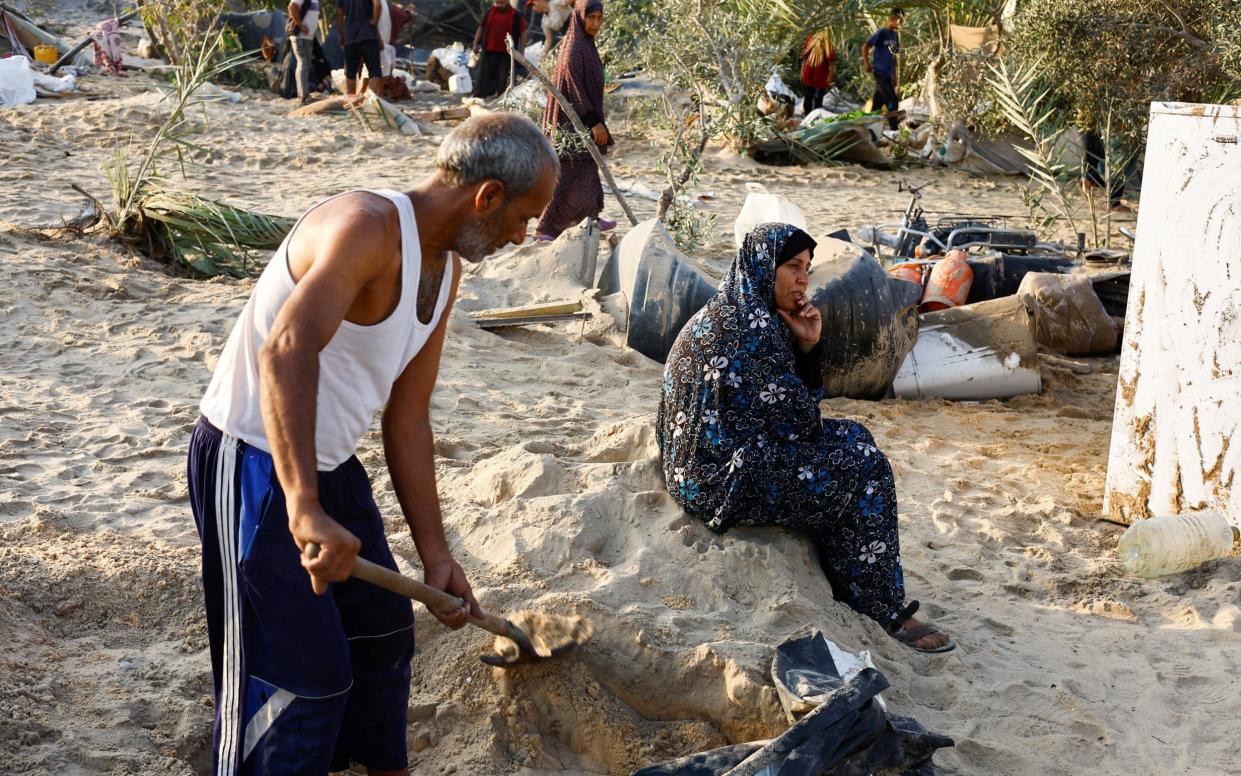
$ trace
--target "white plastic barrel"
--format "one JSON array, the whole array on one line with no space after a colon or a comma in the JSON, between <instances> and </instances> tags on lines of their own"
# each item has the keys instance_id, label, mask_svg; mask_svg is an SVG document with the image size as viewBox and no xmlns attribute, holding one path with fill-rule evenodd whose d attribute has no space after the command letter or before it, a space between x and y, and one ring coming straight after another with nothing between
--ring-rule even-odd
<instances>
[{"instance_id":1,"label":"white plastic barrel","mask_svg":"<svg viewBox=\"0 0 1241 776\"><path fill-rule=\"evenodd\" d=\"M473 89L472 80L468 72L456 74L450 77L449 82L449 91L454 94L463 95L470 94Z\"/></svg>"}]
</instances>

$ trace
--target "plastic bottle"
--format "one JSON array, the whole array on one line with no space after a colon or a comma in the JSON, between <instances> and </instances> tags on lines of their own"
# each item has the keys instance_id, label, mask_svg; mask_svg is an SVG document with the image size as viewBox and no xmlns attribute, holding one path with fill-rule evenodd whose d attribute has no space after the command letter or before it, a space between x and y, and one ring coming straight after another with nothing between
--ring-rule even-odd
<instances>
[{"instance_id":1,"label":"plastic bottle","mask_svg":"<svg viewBox=\"0 0 1241 776\"><path fill-rule=\"evenodd\" d=\"M1122 564L1129 573L1142 577L1151 578L1182 572L1210 560L1227 556L1232 552L1235 543L1241 539L1241 533L1216 511L1194 514L1163 516L1137 521L1126 530L1119 541L1118 551Z\"/></svg>"}]
</instances>

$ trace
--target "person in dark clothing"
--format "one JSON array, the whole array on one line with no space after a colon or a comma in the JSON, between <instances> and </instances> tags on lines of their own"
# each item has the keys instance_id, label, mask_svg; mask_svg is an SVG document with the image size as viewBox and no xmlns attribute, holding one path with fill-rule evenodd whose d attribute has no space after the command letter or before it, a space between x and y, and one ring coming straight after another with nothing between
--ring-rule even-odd
<instances>
[{"instance_id":1,"label":"person in dark clothing","mask_svg":"<svg viewBox=\"0 0 1241 776\"><path fill-rule=\"evenodd\" d=\"M603 98L604 71L595 40L603 25L603 5L601 0L576 0L567 33L561 45L552 80L554 85L567 99L592 135L588 141L577 135L568 117L549 93L543 120L544 129L557 149L562 168L555 192L535 228L535 239L550 240L587 217L597 218L600 229L605 231L616 227L616 221L598 218L603 206L603 194L598 167L583 142L593 142L603 151L614 143L605 123Z\"/></svg>"},{"instance_id":2,"label":"person in dark clothing","mask_svg":"<svg viewBox=\"0 0 1241 776\"><path fill-rule=\"evenodd\" d=\"M866 71L873 74L876 85L876 91L871 103L876 108L882 104L887 110L890 130L898 129L898 119L896 115L901 97L899 93L899 64L900 42L899 30L903 23L905 13L899 8L893 8L890 13L887 25L876 31L862 46L862 57Z\"/></svg>"},{"instance_id":3,"label":"person in dark clothing","mask_svg":"<svg viewBox=\"0 0 1241 776\"><path fill-rule=\"evenodd\" d=\"M287 9L290 26L287 30L296 59L296 86L299 99L304 103L308 102L311 89L311 79L313 68L312 54L320 10L319 0L290 0Z\"/></svg>"},{"instance_id":4,"label":"person in dark clothing","mask_svg":"<svg viewBox=\"0 0 1241 776\"><path fill-rule=\"evenodd\" d=\"M415 17L415 13L411 5L399 5L392 2L388 2L388 6L391 20L391 27L390 38L387 42L394 45L399 41L404 30L411 23Z\"/></svg>"},{"instance_id":5,"label":"person in dark clothing","mask_svg":"<svg viewBox=\"0 0 1241 776\"><path fill-rule=\"evenodd\" d=\"M836 62L836 52L831 37L830 30L821 30L810 35L803 46L803 59L801 71L801 79L804 91L803 113L808 114L821 107L827 91L833 85Z\"/></svg>"},{"instance_id":6,"label":"person in dark clothing","mask_svg":"<svg viewBox=\"0 0 1241 776\"><path fill-rule=\"evenodd\" d=\"M536 4L535 0L520 0L519 7L519 12L525 20L529 31L528 38L532 43L536 43L543 38L541 27L541 21L544 14ZM541 6L546 7L546 2L544 1Z\"/></svg>"},{"instance_id":7,"label":"person in dark clothing","mask_svg":"<svg viewBox=\"0 0 1241 776\"><path fill-rule=\"evenodd\" d=\"M495 0L493 5L485 13L474 38L473 51L481 54L478 67L478 75L473 94L479 98L489 98L505 91L511 67L511 59L506 46L506 37L511 35L518 48L525 51L528 27L526 19L504 0Z\"/></svg>"},{"instance_id":8,"label":"person in dark clothing","mask_svg":"<svg viewBox=\"0 0 1241 776\"><path fill-rule=\"evenodd\" d=\"M1100 135L1093 130L1088 130L1083 133L1083 188L1087 196L1091 196L1094 189L1101 189L1107 194L1109 207L1113 212L1119 214L1132 213L1131 209L1122 202L1125 186L1135 167L1136 157L1130 156L1126 163L1118 165L1115 159L1111 160L1110 182L1108 178L1109 163L1107 151Z\"/></svg>"},{"instance_id":9,"label":"person in dark clothing","mask_svg":"<svg viewBox=\"0 0 1241 776\"><path fill-rule=\"evenodd\" d=\"M723 533L733 526L779 526L806 534L814 543L835 597L881 624L892 637L922 652L944 652L956 647L948 634L913 618L918 602L906 604L899 544L895 482L891 466L866 427L849 420L821 417L824 352L821 314L806 298L815 243L804 231L787 224L767 223L750 230L717 294L681 330L666 361L656 431L667 487L674 500L714 532Z\"/></svg>"},{"instance_id":10,"label":"person in dark clothing","mask_svg":"<svg viewBox=\"0 0 1241 776\"><path fill-rule=\"evenodd\" d=\"M341 45L344 51L344 59L347 93L352 95L357 91L357 78L364 62L369 79L363 85L363 89L368 87L377 94L382 93L383 84L380 59L381 44L377 27L383 7L382 0L340 0L337 10L337 20Z\"/></svg>"}]
</instances>

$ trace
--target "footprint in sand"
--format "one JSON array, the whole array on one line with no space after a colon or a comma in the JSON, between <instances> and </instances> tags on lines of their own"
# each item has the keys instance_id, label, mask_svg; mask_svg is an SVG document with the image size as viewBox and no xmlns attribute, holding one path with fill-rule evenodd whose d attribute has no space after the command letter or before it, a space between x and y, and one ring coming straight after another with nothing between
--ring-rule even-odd
<instances>
[{"instance_id":1,"label":"footprint in sand","mask_svg":"<svg viewBox=\"0 0 1241 776\"><path fill-rule=\"evenodd\" d=\"M1000 586L1005 592L1023 599L1032 597L1036 595L1036 591L1024 585L1011 583Z\"/></svg>"},{"instance_id":2,"label":"footprint in sand","mask_svg":"<svg viewBox=\"0 0 1241 776\"><path fill-rule=\"evenodd\" d=\"M948 571L946 575L949 580L954 581L961 581L965 580L977 582L982 582L985 578L983 574L979 570L971 568L956 568Z\"/></svg>"},{"instance_id":3,"label":"footprint in sand","mask_svg":"<svg viewBox=\"0 0 1241 776\"><path fill-rule=\"evenodd\" d=\"M1212 706L1235 700L1235 687L1227 680L1221 677L1204 675L1194 669L1190 664L1181 662L1172 662L1162 665L1155 661L1157 668L1154 675L1162 687L1171 689L1179 700L1178 705L1200 706Z\"/></svg>"},{"instance_id":4,"label":"footprint in sand","mask_svg":"<svg viewBox=\"0 0 1241 776\"><path fill-rule=\"evenodd\" d=\"M978 623L988 630L1000 636L1007 638L1011 638L1016 632L1015 628L1003 622L990 618L984 617L979 620Z\"/></svg>"},{"instance_id":5,"label":"footprint in sand","mask_svg":"<svg viewBox=\"0 0 1241 776\"><path fill-rule=\"evenodd\" d=\"M956 705L959 699L960 692L955 681L947 676L940 674L934 675L917 675L911 679L910 696L920 704L939 711L944 711Z\"/></svg>"}]
</instances>

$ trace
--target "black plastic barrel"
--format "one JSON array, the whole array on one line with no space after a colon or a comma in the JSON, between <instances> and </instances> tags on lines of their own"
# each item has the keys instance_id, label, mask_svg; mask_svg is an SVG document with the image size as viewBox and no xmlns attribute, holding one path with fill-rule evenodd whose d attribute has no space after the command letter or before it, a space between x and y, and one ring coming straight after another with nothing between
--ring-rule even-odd
<instances>
[{"instance_id":1,"label":"black plastic barrel","mask_svg":"<svg viewBox=\"0 0 1241 776\"><path fill-rule=\"evenodd\" d=\"M632 291L629 295L629 311L626 344L658 362L664 362L684 324L716 294L718 288L687 259L676 251L661 229L651 239L666 239L668 250L646 250L638 267Z\"/></svg>"},{"instance_id":2,"label":"black plastic barrel","mask_svg":"<svg viewBox=\"0 0 1241 776\"><path fill-rule=\"evenodd\" d=\"M1026 274L1036 272L1065 274L1070 272L1078 265L1075 260L1063 258L998 254L994 256L981 258L969 257L968 263L974 274L972 285L966 304L991 300L1015 294Z\"/></svg>"},{"instance_id":3,"label":"black plastic barrel","mask_svg":"<svg viewBox=\"0 0 1241 776\"><path fill-rule=\"evenodd\" d=\"M816 258L810 280L809 297L822 316L822 336L827 358L824 373L825 396L874 399L884 397L916 338L917 326L916 306L921 298L921 289L915 284L892 278L870 254L859 253L831 258Z\"/></svg>"}]
</instances>

